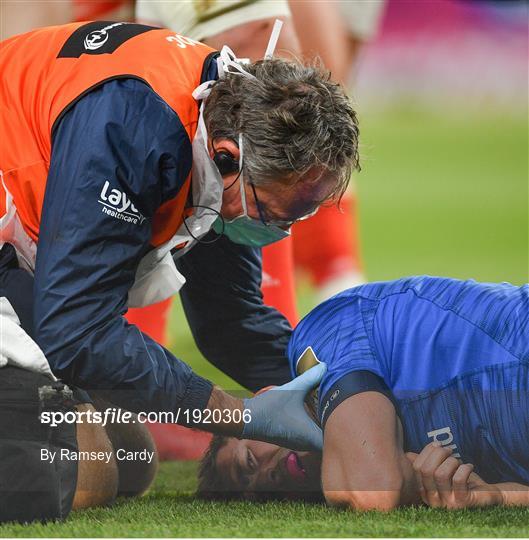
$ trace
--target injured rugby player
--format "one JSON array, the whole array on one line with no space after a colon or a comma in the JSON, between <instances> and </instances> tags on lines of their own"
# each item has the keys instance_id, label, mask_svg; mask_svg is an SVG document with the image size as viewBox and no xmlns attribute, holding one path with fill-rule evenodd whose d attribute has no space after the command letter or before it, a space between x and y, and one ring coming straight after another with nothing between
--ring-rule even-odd
<instances>
[{"instance_id":1,"label":"injured rugby player","mask_svg":"<svg viewBox=\"0 0 529 540\"><path fill-rule=\"evenodd\" d=\"M324 497L328 504L361 510L386 510L419 503L452 509L493 505L529 505L529 333L529 286L518 287L508 284L485 284L424 276L364 285L339 294L314 309L294 330L287 350L293 374L300 374L321 360L328 365L316 397L317 420L324 432L323 453L297 452L262 442L215 436L199 470L199 494L208 498L304 498Z\"/></svg>"}]
</instances>

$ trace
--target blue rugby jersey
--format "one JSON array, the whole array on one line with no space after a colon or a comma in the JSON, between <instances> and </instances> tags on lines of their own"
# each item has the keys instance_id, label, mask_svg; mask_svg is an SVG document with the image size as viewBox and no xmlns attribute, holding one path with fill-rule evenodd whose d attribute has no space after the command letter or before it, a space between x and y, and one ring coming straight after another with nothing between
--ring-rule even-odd
<instances>
[{"instance_id":1,"label":"blue rugby jersey","mask_svg":"<svg viewBox=\"0 0 529 540\"><path fill-rule=\"evenodd\" d=\"M333 409L346 398L362 391L375 390L385 393L393 402L403 424L406 451L418 452L433 439L450 446L463 460L474 464L476 472L489 482L514 481L529 484L529 327L529 284L519 288L507 283L493 284L422 276L360 286L346 291L321 304L302 320L294 332L289 345L289 356L292 372L296 373L296 363L307 347L312 347L318 359L327 363L328 369L319 389L319 411L323 427Z\"/></svg>"}]
</instances>

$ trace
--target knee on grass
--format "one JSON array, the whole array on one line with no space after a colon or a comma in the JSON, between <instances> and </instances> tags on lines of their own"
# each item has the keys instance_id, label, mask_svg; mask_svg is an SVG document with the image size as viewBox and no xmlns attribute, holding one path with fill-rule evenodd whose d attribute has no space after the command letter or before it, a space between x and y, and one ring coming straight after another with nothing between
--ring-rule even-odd
<instances>
[{"instance_id":1,"label":"knee on grass","mask_svg":"<svg viewBox=\"0 0 529 540\"><path fill-rule=\"evenodd\" d=\"M73 505L73 510L111 504L116 497L118 490L118 468L112 444L104 428L100 424L82 423L77 426L78 452L98 452L90 455L104 455L103 459L78 460L77 485ZM84 404L76 408L81 412L95 409L91 404Z\"/></svg>"},{"instance_id":2,"label":"knee on grass","mask_svg":"<svg viewBox=\"0 0 529 540\"><path fill-rule=\"evenodd\" d=\"M110 422L104 427L113 447L118 469L118 496L126 496L130 497L143 495L152 484L157 473L159 461L156 446L150 432L144 424L136 421L137 417L133 415L130 423ZM94 400L95 407L101 412L110 407L115 407L97 396ZM132 459L120 459L128 455L139 456ZM146 454L153 459L142 459Z\"/></svg>"}]
</instances>

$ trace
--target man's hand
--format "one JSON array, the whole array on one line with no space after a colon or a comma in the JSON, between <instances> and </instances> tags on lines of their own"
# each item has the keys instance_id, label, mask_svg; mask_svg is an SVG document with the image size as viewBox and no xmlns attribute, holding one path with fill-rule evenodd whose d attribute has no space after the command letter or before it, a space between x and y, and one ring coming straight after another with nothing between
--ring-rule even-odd
<instances>
[{"instance_id":1,"label":"man's hand","mask_svg":"<svg viewBox=\"0 0 529 540\"><path fill-rule=\"evenodd\" d=\"M275 388L249 399L244 400L244 409L249 409L252 420L245 424L242 433L242 438L262 440L294 450L316 450L321 451L323 444L323 438L321 430L308 415L304 406L304 401L307 393L319 384L327 368L324 363L320 363L285 385Z\"/></svg>"},{"instance_id":2,"label":"man's hand","mask_svg":"<svg viewBox=\"0 0 529 540\"><path fill-rule=\"evenodd\" d=\"M409 452L405 455L411 462L414 468L420 495L424 503L432 507L440 507L450 509L456 509L487 506L504 503L501 490L495 485L486 483L474 472L472 464L462 464L460 460L452 456L452 449L444 447L435 442L428 445L418 454Z\"/></svg>"}]
</instances>

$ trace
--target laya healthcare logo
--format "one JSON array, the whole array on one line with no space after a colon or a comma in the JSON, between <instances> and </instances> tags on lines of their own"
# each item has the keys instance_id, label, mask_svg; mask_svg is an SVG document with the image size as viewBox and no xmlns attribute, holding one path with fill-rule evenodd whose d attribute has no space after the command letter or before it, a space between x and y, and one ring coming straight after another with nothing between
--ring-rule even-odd
<instances>
[{"instance_id":1,"label":"laya healthcare logo","mask_svg":"<svg viewBox=\"0 0 529 540\"><path fill-rule=\"evenodd\" d=\"M145 219L143 215L138 211L124 192L114 188L110 189L110 185L107 179L102 188L98 202L102 205L102 212L110 216L120 220L134 224L142 224Z\"/></svg>"},{"instance_id":2,"label":"laya healthcare logo","mask_svg":"<svg viewBox=\"0 0 529 540\"><path fill-rule=\"evenodd\" d=\"M116 22L118 23L111 24L100 29L91 32L85 37L84 42L84 46L86 50L92 51L96 50L100 48L108 41L109 37L109 30L113 29L113 28L127 24L129 24L125 22Z\"/></svg>"}]
</instances>

